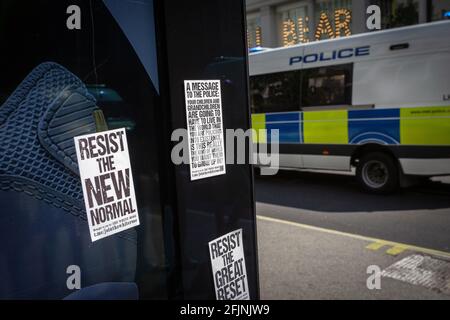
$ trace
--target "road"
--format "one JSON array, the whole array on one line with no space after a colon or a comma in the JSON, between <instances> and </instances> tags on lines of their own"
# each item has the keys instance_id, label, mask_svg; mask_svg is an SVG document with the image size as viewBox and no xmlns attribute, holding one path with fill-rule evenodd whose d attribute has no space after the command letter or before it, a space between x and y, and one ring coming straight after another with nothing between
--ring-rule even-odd
<instances>
[{"instance_id":1,"label":"road","mask_svg":"<svg viewBox=\"0 0 450 320\"><path fill-rule=\"evenodd\" d=\"M402 190L395 194L387 196L369 194L362 191L352 176L285 171L273 177L258 177L255 182L255 192L257 203L261 290L261 297L267 299L450 299L450 184L432 181L422 185ZM383 273L383 290L367 290L367 267L371 265L379 266ZM405 272L404 265L410 266L419 260L423 262ZM397 274L408 275L400 279Z\"/></svg>"}]
</instances>

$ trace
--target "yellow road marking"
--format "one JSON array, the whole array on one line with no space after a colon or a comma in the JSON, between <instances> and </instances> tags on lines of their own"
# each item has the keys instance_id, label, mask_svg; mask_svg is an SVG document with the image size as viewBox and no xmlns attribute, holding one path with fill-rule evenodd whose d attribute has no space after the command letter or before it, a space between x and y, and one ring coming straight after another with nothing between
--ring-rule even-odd
<instances>
[{"instance_id":1,"label":"yellow road marking","mask_svg":"<svg viewBox=\"0 0 450 320\"><path fill-rule=\"evenodd\" d=\"M386 245L394 247L400 247L413 251L426 254L442 257L450 259L450 252L441 251L422 247L401 243L390 241L354 234L333 230L292 222L279 219L262 216L256 216L260 220L287 225L320 232L361 240L371 242L383 243Z\"/></svg>"},{"instance_id":2,"label":"yellow road marking","mask_svg":"<svg viewBox=\"0 0 450 320\"><path fill-rule=\"evenodd\" d=\"M387 243L381 242L374 242L365 247L367 248L367 249L375 251L387 245L385 244Z\"/></svg>"},{"instance_id":3,"label":"yellow road marking","mask_svg":"<svg viewBox=\"0 0 450 320\"><path fill-rule=\"evenodd\" d=\"M399 245L398 246L394 246L386 251L387 254L395 256L403 252L409 248L404 246Z\"/></svg>"}]
</instances>

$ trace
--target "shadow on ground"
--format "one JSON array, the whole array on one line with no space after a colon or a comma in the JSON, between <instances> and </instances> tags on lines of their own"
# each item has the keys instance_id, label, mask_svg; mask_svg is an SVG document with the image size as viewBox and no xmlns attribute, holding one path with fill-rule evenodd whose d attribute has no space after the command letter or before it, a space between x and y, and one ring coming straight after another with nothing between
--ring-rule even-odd
<instances>
[{"instance_id":1,"label":"shadow on ground","mask_svg":"<svg viewBox=\"0 0 450 320\"><path fill-rule=\"evenodd\" d=\"M362 190L353 176L292 171L281 171L275 176L256 176L255 181L255 189L256 201L266 203L316 211L331 212L349 212L394 211L450 208L450 185L439 182L429 181L413 187L402 189L392 195L377 195L368 193Z\"/></svg>"}]
</instances>

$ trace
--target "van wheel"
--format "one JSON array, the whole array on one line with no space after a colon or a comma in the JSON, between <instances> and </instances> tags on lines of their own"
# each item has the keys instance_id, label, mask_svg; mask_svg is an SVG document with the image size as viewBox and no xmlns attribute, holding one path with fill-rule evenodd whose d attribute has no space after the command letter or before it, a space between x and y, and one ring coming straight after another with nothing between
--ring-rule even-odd
<instances>
[{"instance_id":1,"label":"van wheel","mask_svg":"<svg viewBox=\"0 0 450 320\"><path fill-rule=\"evenodd\" d=\"M399 184L399 170L395 161L391 156L381 152L372 152L365 155L360 159L356 172L357 178L359 182L365 190L375 193L383 193L383 194L392 192L398 188Z\"/></svg>"}]
</instances>

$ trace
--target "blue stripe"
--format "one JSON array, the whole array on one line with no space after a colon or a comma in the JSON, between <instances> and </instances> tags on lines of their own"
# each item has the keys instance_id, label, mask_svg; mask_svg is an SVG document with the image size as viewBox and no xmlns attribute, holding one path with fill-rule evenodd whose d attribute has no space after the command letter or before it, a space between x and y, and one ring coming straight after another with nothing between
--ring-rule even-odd
<instances>
[{"instance_id":1,"label":"blue stripe","mask_svg":"<svg viewBox=\"0 0 450 320\"><path fill-rule=\"evenodd\" d=\"M377 109L375 110L353 110L348 112L349 124L349 143L357 144L371 142L383 142L389 144L400 144L400 109ZM351 120L364 119L373 119L374 117L381 120L353 121ZM391 119L382 120L382 118L389 118Z\"/></svg>"},{"instance_id":2,"label":"blue stripe","mask_svg":"<svg viewBox=\"0 0 450 320\"><path fill-rule=\"evenodd\" d=\"M369 110L350 110L348 114L348 118L351 119L360 119L381 118L399 118L400 116L400 109L373 109Z\"/></svg>"},{"instance_id":3,"label":"blue stripe","mask_svg":"<svg viewBox=\"0 0 450 320\"><path fill-rule=\"evenodd\" d=\"M267 114L266 115L266 127L268 136L267 139L270 144L271 140L271 130L275 129L279 130L279 143L301 143L302 141L300 134L301 132L301 115L298 111L294 113ZM289 123L283 123L283 121L287 122ZM278 122L276 123L270 123L272 122Z\"/></svg>"},{"instance_id":4,"label":"blue stripe","mask_svg":"<svg viewBox=\"0 0 450 320\"><path fill-rule=\"evenodd\" d=\"M292 112L290 113L280 113L270 114L266 114L266 123L269 122L289 121L299 121L300 117L300 113L298 112Z\"/></svg>"}]
</instances>

